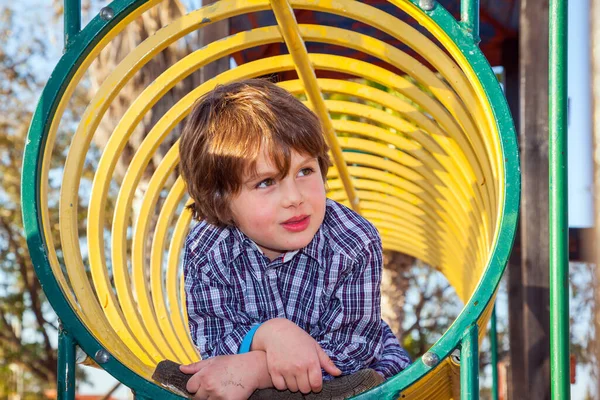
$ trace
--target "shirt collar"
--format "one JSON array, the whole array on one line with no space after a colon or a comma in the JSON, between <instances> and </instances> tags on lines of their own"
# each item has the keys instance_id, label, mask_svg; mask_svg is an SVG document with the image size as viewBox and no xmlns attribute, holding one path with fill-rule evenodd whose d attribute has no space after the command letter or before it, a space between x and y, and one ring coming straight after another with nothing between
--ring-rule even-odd
<instances>
[{"instance_id":1,"label":"shirt collar","mask_svg":"<svg viewBox=\"0 0 600 400\"><path fill-rule=\"evenodd\" d=\"M321 268L325 267L325 253L324 255L325 249L326 233L324 232L326 228L322 223L315 235L311 241L302 251L306 255L316 261Z\"/></svg>"},{"instance_id":2,"label":"shirt collar","mask_svg":"<svg viewBox=\"0 0 600 400\"><path fill-rule=\"evenodd\" d=\"M290 261L295 255L301 252L313 259L318 263L320 267L324 267L324 258L325 240L324 227L322 224L309 244L305 248L293 251L286 252L283 257L283 263ZM234 238L234 242L232 250L234 259L241 255L244 247L250 247L264 255L264 254L260 247L239 229L235 226L230 226L229 229Z\"/></svg>"}]
</instances>

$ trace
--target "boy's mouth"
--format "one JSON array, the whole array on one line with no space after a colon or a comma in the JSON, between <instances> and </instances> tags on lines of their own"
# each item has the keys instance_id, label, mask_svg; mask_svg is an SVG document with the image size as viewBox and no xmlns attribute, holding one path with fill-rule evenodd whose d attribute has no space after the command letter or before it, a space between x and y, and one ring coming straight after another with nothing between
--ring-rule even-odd
<instances>
[{"instance_id":1,"label":"boy's mouth","mask_svg":"<svg viewBox=\"0 0 600 400\"><path fill-rule=\"evenodd\" d=\"M310 222L310 216L306 215L302 215L300 216L294 217L287 220L281 224L286 230L293 232L300 232L306 229Z\"/></svg>"}]
</instances>

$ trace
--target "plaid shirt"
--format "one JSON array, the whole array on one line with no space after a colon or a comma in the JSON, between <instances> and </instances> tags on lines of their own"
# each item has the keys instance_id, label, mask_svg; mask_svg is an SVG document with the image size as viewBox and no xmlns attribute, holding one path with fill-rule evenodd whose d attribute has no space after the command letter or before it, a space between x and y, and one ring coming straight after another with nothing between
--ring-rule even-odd
<instances>
[{"instance_id":1,"label":"plaid shirt","mask_svg":"<svg viewBox=\"0 0 600 400\"><path fill-rule=\"evenodd\" d=\"M187 236L184 259L184 269L188 316L191 335L203 358L237 353L243 339L252 327L273 318L285 318L293 322L312 336L345 375L367 368L373 368L387 378L396 374L409 365L410 360L387 324L380 317L380 288L382 268L382 247L378 232L366 219L340 204L328 199L324 221L312 240L304 249L283 254L271 262L247 236L235 227L218 228L205 222L198 223ZM324 379L332 378L324 372Z\"/></svg>"}]
</instances>

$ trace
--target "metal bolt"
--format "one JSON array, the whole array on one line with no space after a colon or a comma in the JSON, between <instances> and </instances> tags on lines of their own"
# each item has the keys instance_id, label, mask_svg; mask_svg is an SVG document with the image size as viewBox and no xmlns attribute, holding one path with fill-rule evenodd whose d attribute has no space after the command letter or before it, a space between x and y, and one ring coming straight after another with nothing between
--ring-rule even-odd
<instances>
[{"instance_id":1,"label":"metal bolt","mask_svg":"<svg viewBox=\"0 0 600 400\"><path fill-rule=\"evenodd\" d=\"M461 358L461 354L460 349L456 349L452 352L451 357L452 361L456 363L456 364L460 364Z\"/></svg>"},{"instance_id":2,"label":"metal bolt","mask_svg":"<svg viewBox=\"0 0 600 400\"><path fill-rule=\"evenodd\" d=\"M114 10L110 7L106 6L101 9L99 14L101 19L107 21L111 20L114 16Z\"/></svg>"},{"instance_id":3,"label":"metal bolt","mask_svg":"<svg viewBox=\"0 0 600 400\"><path fill-rule=\"evenodd\" d=\"M110 354L106 351L102 349L96 352L94 357L97 363L99 364L103 364L109 361L110 359Z\"/></svg>"},{"instance_id":4,"label":"metal bolt","mask_svg":"<svg viewBox=\"0 0 600 400\"><path fill-rule=\"evenodd\" d=\"M438 355L432 352L428 352L423 355L422 360L425 365L429 367L433 367L437 365L440 361Z\"/></svg>"},{"instance_id":5,"label":"metal bolt","mask_svg":"<svg viewBox=\"0 0 600 400\"><path fill-rule=\"evenodd\" d=\"M432 11L435 5L435 0L420 0L419 4L421 8L425 11Z\"/></svg>"}]
</instances>

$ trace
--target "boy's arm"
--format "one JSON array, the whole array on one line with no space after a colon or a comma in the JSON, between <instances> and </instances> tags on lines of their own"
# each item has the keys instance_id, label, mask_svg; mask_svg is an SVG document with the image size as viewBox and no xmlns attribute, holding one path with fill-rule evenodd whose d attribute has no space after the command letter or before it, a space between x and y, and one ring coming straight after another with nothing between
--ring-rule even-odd
<instances>
[{"instance_id":1,"label":"boy's arm","mask_svg":"<svg viewBox=\"0 0 600 400\"><path fill-rule=\"evenodd\" d=\"M221 355L236 354L245 336L256 322L242 310L235 288L207 275L199 266L206 261L204 257L196 257L189 250L187 243L184 258L184 272L186 296L186 304L191 338L199 349L203 359Z\"/></svg>"},{"instance_id":2,"label":"boy's arm","mask_svg":"<svg viewBox=\"0 0 600 400\"><path fill-rule=\"evenodd\" d=\"M356 259L351 271L343 278L334 291L328 311L321 318L319 322L319 331L315 338L321 347L329 356L340 370L346 375L368 367L376 356L383 351L382 328L380 305L380 289L382 269L382 249L380 240L375 240L366 246L362 252Z\"/></svg>"},{"instance_id":3,"label":"boy's arm","mask_svg":"<svg viewBox=\"0 0 600 400\"><path fill-rule=\"evenodd\" d=\"M236 355L220 356L179 367L182 372L193 376L188 380L186 388L188 392L194 393L199 397L210 397L232 399L247 399L257 389L264 389L273 387L267 368L266 355L263 351L252 351L252 352Z\"/></svg>"}]
</instances>

